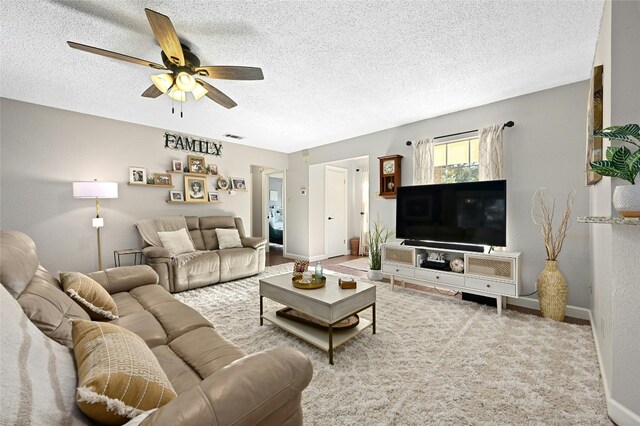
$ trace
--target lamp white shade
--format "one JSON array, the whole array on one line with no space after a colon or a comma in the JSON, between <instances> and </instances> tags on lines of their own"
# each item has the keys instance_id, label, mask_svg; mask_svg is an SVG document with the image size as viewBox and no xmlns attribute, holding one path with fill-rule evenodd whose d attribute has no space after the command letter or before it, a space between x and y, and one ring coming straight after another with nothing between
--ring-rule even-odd
<instances>
[{"instance_id":1,"label":"lamp white shade","mask_svg":"<svg viewBox=\"0 0 640 426\"><path fill-rule=\"evenodd\" d=\"M117 182L86 181L79 182L73 182L73 198L118 198L118 186Z\"/></svg>"}]
</instances>

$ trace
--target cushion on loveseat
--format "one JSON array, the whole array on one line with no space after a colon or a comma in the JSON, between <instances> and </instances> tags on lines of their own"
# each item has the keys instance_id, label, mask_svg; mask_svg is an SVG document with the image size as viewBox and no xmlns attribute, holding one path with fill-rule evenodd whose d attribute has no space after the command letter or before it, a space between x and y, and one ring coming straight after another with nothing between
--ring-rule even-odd
<instances>
[{"instance_id":1,"label":"cushion on loveseat","mask_svg":"<svg viewBox=\"0 0 640 426\"><path fill-rule=\"evenodd\" d=\"M139 336L130 331L111 323L76 320L73 324L74 351L78 372L78 386L76 400L81 410L89 417L101 423L112 425L121 425L145 411L161 407L176 397L176 393L153 353Z\"/></svg>"}]
</instances>

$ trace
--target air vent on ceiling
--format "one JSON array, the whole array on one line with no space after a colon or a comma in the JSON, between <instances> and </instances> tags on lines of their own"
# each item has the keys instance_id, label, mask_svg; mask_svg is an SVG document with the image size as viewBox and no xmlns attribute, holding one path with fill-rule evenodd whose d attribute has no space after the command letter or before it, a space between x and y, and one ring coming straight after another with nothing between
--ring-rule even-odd
<instances>
[{"instance_id":1,"label":"air vent on ceiling","mask_svg":"<svg viewBox=\"0 0 640 426\"><path fill-rule=\"evenodd\" d=\"M223 136L230 138L239 140L244 139L244 137L228 133Z\"/></svg>"}]
</instances>

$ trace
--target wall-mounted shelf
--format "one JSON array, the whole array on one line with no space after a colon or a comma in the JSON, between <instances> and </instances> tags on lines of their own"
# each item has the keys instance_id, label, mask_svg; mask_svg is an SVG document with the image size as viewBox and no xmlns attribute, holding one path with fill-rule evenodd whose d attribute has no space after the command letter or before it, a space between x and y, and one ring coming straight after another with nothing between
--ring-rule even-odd
<instances>
[{"instance_id":1,"label":"wall-mounted shelf","mask_svg":"<svg viewBox=\"0 0 640 426\"><path fill-rule=\"evenodd\" d=\"M590 216L579 216L577 221L580 223L608 224L617 225L640 225L640 218L611 217L599 216L592 217Z\"/></svg>"},{"instance_id":2,"label":"wall-mounted shelf","mask_svg":"<svg viewBox=\"0 0 640 426\"><path fill-rule=\"evenodd\" d=\"M191 202L183 201L178 201L166 200L167 203L172 204L215 204L222 203L222 201L189 201Z\"/></svg>"},{"instance_id":3,"label":"wall-mounted shelf","mask_svg":"<svg viewBox=\"0 0 640 426\"><path fill-rule=\"evenodd\" d=\"M172 185L153 184L141 183L132 182L128 182L127 185L132 186L138 186L153 187L170 188L174 188L174 186Z\"/></svg>"},{"instance_id":4,"label":"wall-mounted shelf","mask_svg":"<svg viewBox=\"0 0 640 426\"><path fill-rule=\"evenodd\" d=\"M218 175L213 175L206 173L199 173L185 172L169 170L166 170L167 173L175 174L179 174L192 176L203 177L218 177Z\"/></svg>"}]
</instances>

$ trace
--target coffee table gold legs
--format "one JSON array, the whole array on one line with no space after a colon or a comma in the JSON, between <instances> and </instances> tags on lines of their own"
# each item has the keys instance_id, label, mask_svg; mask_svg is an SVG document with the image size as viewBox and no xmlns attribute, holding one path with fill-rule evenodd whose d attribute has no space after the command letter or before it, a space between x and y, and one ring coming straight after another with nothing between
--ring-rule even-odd
<instances>
[{"instance_id":1,"label":"coffee table gold legs","mask_svg":"<svg viewBox=\"0 0 640 426\"><path fill-rule=\"evenodd\" d=\"M375 302L372 306L372 334L376 334L376 311Z\"/></svg>"},{"instance_id":2,"label":"coffee table gold legs","mask_svg":"<svg viewBox=\"0 0 640 426\"><path fill-rule=\"evenodd\" d=\"M260 299L260 326L264 325L263 324L263 297L261 294Z\"/></svg>"},{"instance_id":3,"label":"coffee table gold legs","mask_svg":"<svg viewBox=\"0 0 640 426\"><path fill-rule=\"evenodd\" d=\"M334 365L333 358L333 354L334 350L333 345L333 325L329 324L328 332L329 336L329 361L330 365Z\"/></svg>"}]
</instances>

